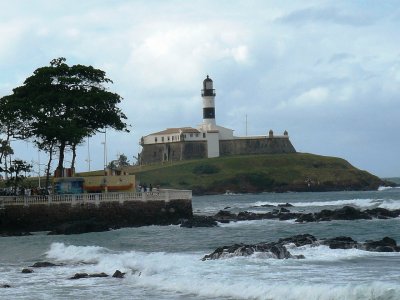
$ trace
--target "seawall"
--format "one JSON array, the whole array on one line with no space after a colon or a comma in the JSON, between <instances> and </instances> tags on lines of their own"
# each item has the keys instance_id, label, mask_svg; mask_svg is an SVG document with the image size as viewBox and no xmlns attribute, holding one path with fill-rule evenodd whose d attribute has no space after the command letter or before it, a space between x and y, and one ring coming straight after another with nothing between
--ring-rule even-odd
<instances>
[{"instance_id":1,"label":"seawall","mask_svg":"<svg viewBox=\"0 0 400 300\"><path fill-rule=\"evenodd\" d=\"M192 204L190 199L174 199L169 201L161 200L144 201L136 200L125 201L121 203L117 201L94 203L79 203L72 205L67 203L51 204L36 204L27 206L23 205L6 205L0 208L0 232L15 231L45 231L52 230L56 227L66 223L81 221L97 222L106 224L110 227L130 227L150 225L163 225L176 224L180 219L192 217Z\"/></svg>"}]
</instances>

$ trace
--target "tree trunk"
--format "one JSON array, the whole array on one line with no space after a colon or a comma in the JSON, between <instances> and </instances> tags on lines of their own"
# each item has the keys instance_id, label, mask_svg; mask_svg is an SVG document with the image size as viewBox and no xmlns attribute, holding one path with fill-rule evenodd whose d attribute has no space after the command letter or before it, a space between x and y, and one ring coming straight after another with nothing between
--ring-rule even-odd
<instances>
[{"instance_id":1,"label":"tree trunk","mask_svg":"<svg viewBox=\"0 0 400 300\"><path fill-rule=\"evenodd\" d=\"M72 145L72 153L73 151L71 166L71 170L73 176L75 164L76 154L76 145L74 142Z\"/></svg>"},{"instance_id":2,"label":"tree trunk","mask_svg":"<svg viewBox=\"0 0 400 300\"><path fill-rule=\"evenodd\" d=\"M61 142L61 144L59 148L59 160L57 168L57 172L59 172L60 177L62 174L63 168L64 156L65 146L65 142Z\"/></svg>"},{"instance_id":3,"label":"tree trunk","mask_svg":"<svg viewBox=\"0 0 400 300\"><path fill-rule=\"evenodd\" d=\"M51 144L49 152L49 158L46 171L46 176L45 187L46 195L48 190L50 178L50 170L51 164L53 157L53 144Z\"/></svg>"}]
</instances>

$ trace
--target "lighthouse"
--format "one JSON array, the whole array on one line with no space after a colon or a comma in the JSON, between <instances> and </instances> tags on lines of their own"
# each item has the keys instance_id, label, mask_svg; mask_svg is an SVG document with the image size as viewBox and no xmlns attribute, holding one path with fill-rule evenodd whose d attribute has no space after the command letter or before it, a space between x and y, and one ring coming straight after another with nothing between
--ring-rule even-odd
<instances>
[{"instance_id":1,"label":"lighthouse","mask_svg":"<svg viewBox=\"0 0 400 300\"><path fill-rule=\"evenodd\" d=\"M215 129L216 125L215 116L215 95L216 97L215 91L213 88L213 82L211 78L207 75L206 79L204 79L203 84L203 88L201 92L202 99L203 103L203 128L206 130L211 130Z\"/></svg>"}]
</instances>

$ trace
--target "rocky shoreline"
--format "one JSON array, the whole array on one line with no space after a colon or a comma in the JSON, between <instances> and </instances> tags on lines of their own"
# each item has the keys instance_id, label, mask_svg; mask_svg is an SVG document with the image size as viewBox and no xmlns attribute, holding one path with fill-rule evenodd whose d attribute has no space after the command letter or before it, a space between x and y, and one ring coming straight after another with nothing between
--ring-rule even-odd
<instances>
[{"instance_id":1,"label":"rocky shoreline","mask_svg":"<svg viewBox=\"0 0 400 300\"><path fill-rule=\"evenodd\" d=\"M327 246L331 249L355 249L374 252L400 252L400 248L397 244L396 241L389 237L385 237L380 240L374 241L357 242L350 237L346 237L342 236L328 239L324 239L318 240L315 236L308 234L304 234L280 239L275 242L265 242L254 244L234 244L234 245L218 247L216 250L202 258L202 261L241 256L249 256L256 253L265 253L268 258L281 259L305 259L305 255L292 255L287 248L290 247L299 247L309 245L310 247L314 247L322 245Z\"/></svg>"},{"instance_id":2,"label":"rocky shoreline","mask_svg":"<svg viewBox=\"0 0 400 300\"><path fill-rule=\"evenodd\" d=\"M245 211L237 213L233 213L228 210L221 210L213 216L194 215L190 218L175 219L160 225L179 225L186 228L199 227L216 227L220 223L238 222L243 221L262 220L266 219L284 221L293 220L297 223L318 222L340 220L355 220L388 219L400 217L400 209L390 210L383 208L377 208L362 210L356 208L352 206L346 206L332 210L324 209L318 212L293 212L289 209L293 206L289 203L275 205L265 205L265 207L271 207L272 211L264 213L257 213ZM79 234L91 232L99 232L113 230L125 227L133 227L131 226L122 226L116 222L105 222L104 220L100 222L94 219L80 221L70 221L53 227L48 233L48 235L60 235ZM15 236L25 236L32 234L26 231L10 230L0 230L0 237Z\"/></svg>"},{"instance_id":3,"label":"rocky shoreline","mask_svg":"<svg viewBox=\"0 0 400 300\"><path fill-rule=\"evenodd\" d=\"M291 204L288 203L279 205L270 212L262 213L257 213L245 211L236 214L226 210L221 210L213 216L206 216L196 215L189 219L182 220L181 227L209 227L218 226L218 223L225 223L243 221L259 220L268 219L281 220L279 221L293 220L298 223L315 222L339 220L356 220L363 219L367 220L376 219L388 219L400 217L400 209L392 210L381 208L377 208L361 210L351 206L345 206L341 208L331 210L327 209L312 213L298 212L291 212L290 210Z\"/></svg>"}]
</instances>

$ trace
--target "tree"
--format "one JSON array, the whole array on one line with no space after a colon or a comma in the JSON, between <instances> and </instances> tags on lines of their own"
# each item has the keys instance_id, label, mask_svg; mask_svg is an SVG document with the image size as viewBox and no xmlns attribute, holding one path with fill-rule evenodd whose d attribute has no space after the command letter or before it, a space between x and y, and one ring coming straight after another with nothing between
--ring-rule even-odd
<instances>
[{"instance_id":1,"label":"tree","mask_svg":"<svg viewBox=\"0 0 400 300\"><path fill-rule=\"evenodd\" d=\"M22 183L26 176L27 175L20 174L22 173L26 174L26 173L31 171L32 166L25 161L16 159L12 161L7 171L10 175L10 177L7 182L7 184L13 188L14 194L16 194L18 186Z\"/></svg>"},{"instance_id":2,"label":"tree","mask_svg":"<svg viewBox=\"0 0 400 300\"><path fill-rule=\"evenodd\" d=\"M69 147L73 152L73 158L72 167L74 167L76 146L82 142L86 137L91 136L102 129L109 128L121 131L127 131L126 117L117 106L121 101L122 97L107 90L106 85L113 83L107 78L105 72L91 66L77 65L70 66L65 63L66 58L58 58L51 61L49 66L42 67L35 70L32 76L28 77L22 86L13 89L13 94L2 98L0 102L0 107L4 121L17 120L11 126L13 136L26 139L35 138L35 143L40 149L52 152L54 147L58 148L59 157L57 169L61 171L63 167L65 150Z\"/></svg>"},{"instance_id":3,"label":"tree","mask_svg":"<svg viewBox=\"0 0 400 300\"><path fill-rule=\"evenodd\" d=\"M120 154L118 160L118 165L120 168L125 166L129 166L130 165L126 155L122 154Z\"/></svg>"}]
</instances>

